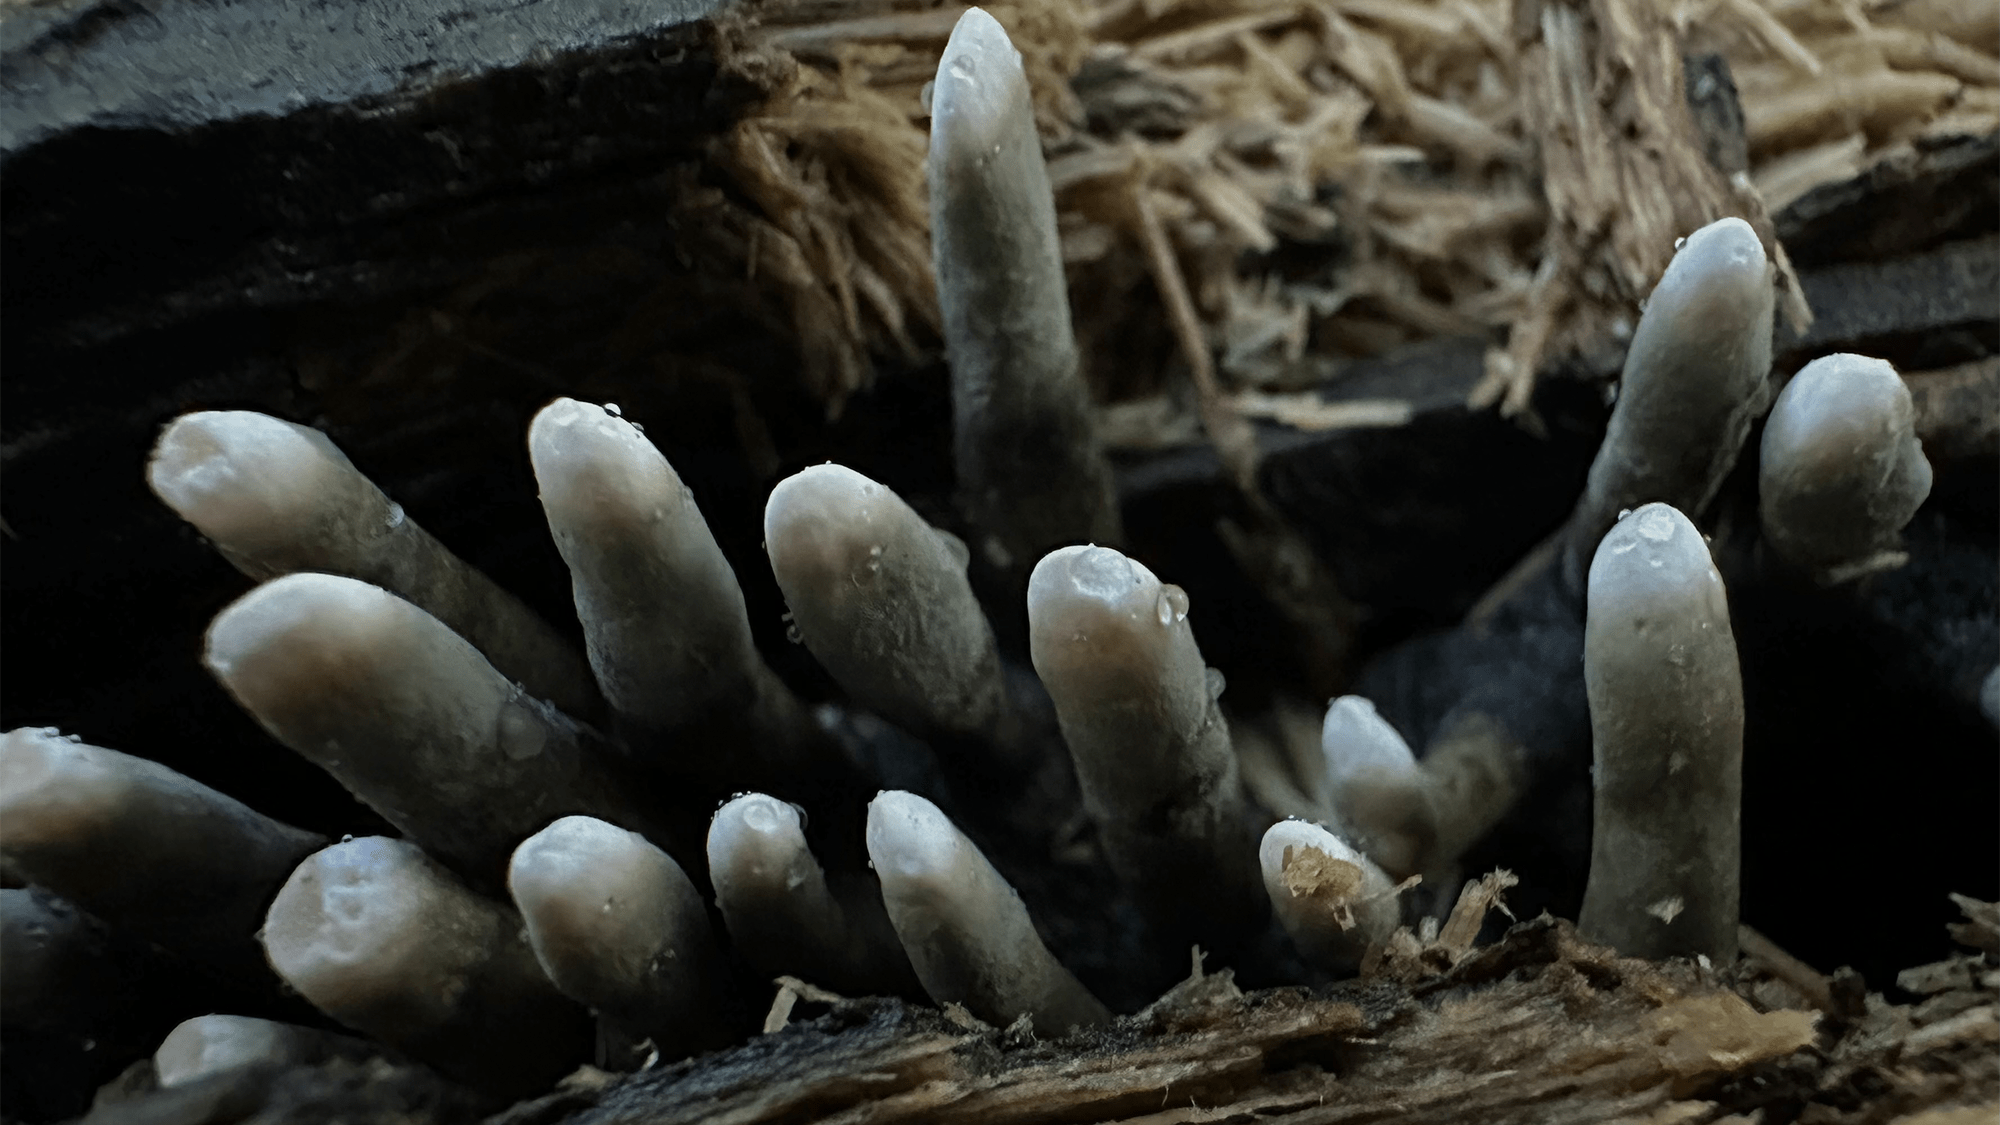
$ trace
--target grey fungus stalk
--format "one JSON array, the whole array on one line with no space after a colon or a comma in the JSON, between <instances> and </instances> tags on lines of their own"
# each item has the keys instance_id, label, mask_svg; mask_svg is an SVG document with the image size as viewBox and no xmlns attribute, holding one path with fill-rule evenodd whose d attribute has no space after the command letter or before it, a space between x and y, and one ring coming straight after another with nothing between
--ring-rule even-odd
<instances>
[{"instance_id":1,"label":"grey fungus stalk","mask_svg":"<svg viewBox=\"0 0 2000 1125\"><path fill-rule=\"evenodd\" d=\"M764 518L765 541L772 568L802 640L818 661L856 701L921 737L989 740L1007 716L999 658L991 628L968 583L966 549L957 539L930 526L892 490L849 468L830 464L810 467L780 482L769 495Z\"/></svg>"},{"instance_id":2,"label":"grey fungus stalk","mask_svg":"<svg viewBox=\"0 0 2000 1125\"><path fill-rule=\"evenodd\" d=\"M1371 944L1386 939L1402 921L1395 886L1379 866L1328 829L1302 820L1284 820L1269 827L1258 850L1264 885L1276 918L1307 960L1327 971L1350 972L1357 967Z\"/></svg>"},{"instance_id":3,"label":"grey fungus stalk","mask_svg":"<svg viewBox=\"0 0 2000 1125\"><path fill-rule=\"evenodd\" d=\"M1046 555L1031 575L1028 599L1032 663L1051 697L1078 776L1083 799L1113 869L1133 890L1142 908L1174 939L1198 940L1211 949L1229 948L1262 920L1254 841L1247 831L1244 796L1234 749L1219 704L1221 677L1205 665L1188 621L1188 597L1177 587L1164 585L1149 569L1109 547L1069 547Z\"/></svg>"},{"instance_id":4,"label":"grey fungus stalk","mask_svg":"<svg viewBox=\"0 0 2000 1125\"><path fill-rule=\"evenodd\" d=\"M1773 271L1754 230L1742 219L1724 218L1695 231L1683 241L1646 304L1630 344L1615 405L1602 446L1590 469L1586 490L1570 522L1565 574L1576 576L1620 512L1654 500L1669 503L1691 515L1700 515L1736 461L1752 424L1767 403L1774 301Z\"/></svg>"},{"instance_id":5,"label":"grey fungus stalk","mask_svg":"<svg viewBox=\"0 0 2000 1125\"><path fill-rule=\"evenodd\" d=\"M187 414L170 423L155 446L147 478L158 497L196 527L239 570L258 581L300 571L322 571L360 579L409 599L464 637L509 678L572 714L588 717L598 705L597 689L580 654L525 605L446 549L376 487L321 432L251 411L212 411Z\"/></svg>"},{"instance_id":6,"label":"grey fungus stalk","mask_svg":"<svg viewBox=\"0 0 2000 1125\"><path fill-rule=\"evenodd\" d=\"M478 1090L509 1098L538 1091L587 1057L592 1034L587 1011L559 994L534 959L519 916L500 904L475 894L410 842L366 836L334 845L310 857L293 873L271 906L261 937L272 965L307 1001L338 1021L395 1047Z\"/></svg>"},{"instance_id":7,"label":"grey fungus stalk","mask_svg":"<svg viewBox=\"0 0 2000 1125\"><path fill-rule=\"evenodd\" d=\"M575 605L585 633L589 660L613 713L629 728L668 737L724 723L747 723L753 733L748 740L767 772L791 766L814 732L805 710L764 662L755 648L741 587L690 493L668 462L635 425L603 408L562 397L543 409L531 424L528 446L550 530L572 578Z\"/></svg>"},{"instance_id":8,"label":"grey fungus stalk","mask_svg":"<svg viewBox=\"0 0 2000 1125\"><path fill-rule=\"evenodd\" d=\"M663 1059L676 1059L717 1041L722 1003L721 959L701 896L679 864L638 834L583 815L561 818L522 843L511 858L508 889L522 915L536 960L561 992L597 1012L621 1032L650 1038Z\"/></svg>"},{"instance_id":9,"label":"grey fungus stalk","mask_svg":"<svg viewBox=\"0 0 2000 1125\"><path fill-rule=\"evenodd\" d=\"M1371 701L1359 696L1343 696L1331 702L1322 725L1321 743L1324 772L1321 802L1369 857L1400 879L1422 871L1432 858L1438 831L1430 779L1403 739L1376 711ZM1271 878L1266 856L1266 882Z\"/></svg>"},{"instance_id":10,"label":"grey fungus stalk","mask_svg":"<svg viewBox=\"0 0 2000 1125\"><path fill-rule=\"evenodd\" d=\"M1584 670L1592 730L1594 791L1591 865L1578 928L1585 937L1612 945L1625 955L1651 958L1704 955L1721 965L1736 955L1739 899L1741 784L1744 716L1741 680L1724 587L1701 534L1681 512L1656 502L1629 514L1604 537L1589 571Z\"/></svg>"},{"instance_id":11,"label":"grey fungus stalk","mask_svg":"<svg viewBox=\"0 0 2000 1125\"><path fill-rule=\"evenodd\" d=\"M156 763L64 737L53 729L21 728L0 736L0 851L13 868L112 925L204 964L257 975L262 959L252 937L275 891L301 859L325 844L325 839L265 817L227 796Z\"/></svg>"},{"instance_id":12,"label":"grey fungus stalk","mask_svg":"<svg viewBox=\"0 0 2000 1125\"><path fill-rule=\"evenodd\" d=\"M1038 1034L1049 1036L1108 1021L1110 1012L1045 948L1019 895L968 838L932 803L912 793L885 790L869 806L866 841L888 914L925 990L939 1003L958 1002L983 1021L1003 1027L1026 1015Z\"/></svg>"},{"instance_id":13,"label":"grey fungus stalk","mask_svg":"<svg viewBox=\"0 0 2000 1125\"><path fill-rule=\"evenodd\" d=\"M1019 574L1052 547L1086 541L1117 543L1120 527L1110 471L1095 435L1070 316L1052 195L1019 53L997 21L976 7L961 16L940 59L931 103L932 127L928 163L934 268L952 381L955 459L963 506L980 536L979 548L1002 570Z\"/></svg>"},{"instance_id":14,"label":"grey fungus stalk","mask_svg":"<svg viewBox=\"0 0 2000 1125\"><path fill-rule=\"evenodd\" d=\"M498 888L514 845L558 816L578 811L614 816L626 804L596 736L511 683L464 640L410 602L358 581L324 574L294 574L268 582L225 608L208 629L205 662L230 693L276 739L324 769L416 842L480 886Z\"/></svg>"},{"instance_id":15,"label":"grey fungus stalk","mask_svg":"<svg viewBox=\"0 0 2000 1125\"><path fill-rule=\"evenodd\" d=\"M1929 494L1933 473L1914 431L1914 410L1907 386L1888 362L1852 354L1834 354L1812 361L1798 372L1779 395L1764 429L1759 469L1760 515L1765 538L1785 559L1823 583L1835 584L1901 565L1908 558L1900 549L1899 534Z\"/></svg>"}]
</instances>

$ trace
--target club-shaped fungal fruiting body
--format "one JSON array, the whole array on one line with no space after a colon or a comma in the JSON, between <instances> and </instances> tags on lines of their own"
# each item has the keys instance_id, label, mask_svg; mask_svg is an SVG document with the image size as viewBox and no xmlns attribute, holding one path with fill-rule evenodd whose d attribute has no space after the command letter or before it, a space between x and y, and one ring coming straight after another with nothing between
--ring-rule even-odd
<instances>
[{"instance_id":1,"label":"club-shaped fungal fruiting body","mask_svg":"<svg viewBox=\"0 0 2000 1125\"><path fill-rule=\"evenodd\" d=\"M1705 956L1720 964L1733 959L1737 950L1743 733L1742 685L1724 586L1700 531L1676 508L1655 502L1625 516L1606 534L1591 565L1587 595L1584 675L1589 699L1593 748L1594 807L1591 865L1579 926L1583 936L1610 944L1629 956Z\"/></svg>"},{"instance_id":2,"label":"club-shaped fungal fruiting body","mask_svg":"<svg viewBox=\"0 0 2000 1125\"><path fill-rule=\"evenodd\" d=\"M1004 570L1021 572L1052 547L1085 541L1111 543L1121 538L1111 475L1094 434L1071 321L1053 200L1020 55L997 21L976 7L960 18L941 57L931 98L931 138L928 162L934 268L952 381L954 449L962 502L983 550Z\"/></svg>"},{"instance_id":3,"label":"club-shaped fungal fruiting body","mask_svg":"<svg viewBox=\"0 0 2000 1125\"><path fill-rule=\"evenodd\" d=\"M890 790L879 795L868 808L867 845L890 918L926 991L937 1001L961 1003L976 1016L1000 1027L1026 1015L1040 1035L1059 1035L1073 1027L1104 1023L1110 1014L1045 947L1016 891L935 805L915 794Z\"/></svg>"},{"instance_id":4,"label":"club-shaped fungal fruiting body","mask_svg":"<svg viewBox=\"0 0 2000 1125\"><path fill-rule=\"evenodd\" d=\"M206 411L183 415L166 428L155 447L146 475L154 493L213 542L219 552L242 572L258 581L299 571L319 571L351 577L388 589L427 611L480 650L509 679L576 715L589 715L598 695L588 669L572 648L520 602L424 532L321 432L250 411Z\"/></svg>"},{"instance_id":5,"label":"club-shaped fungal fruiting body","mask_svg":"<svg viewBox=\"0 0 2000 1125\"><path fill-rule=\"evenodd\" d=\"M1813 361L1799 371L1779 394L1764 428L1759 469L1760 516L1766 541L1784 558L1826 584L1837 583L1902 564L1906 559L1897 536L1929 494L1933 473L1913 429L1914 412L1909 391L1890 363L1852 354L1834 354Z\"/></svg>"},{"instance_id":6,"label":"club-shaped fungal fruiting body","mask_svg":"<svg viewBox=\"0 0 2000 1125\"><path fill-rule=\"evenodd\" d=\"M520 917L509 908L474 893L412 843L380 837L364 837L334 845L311 856L292 874L271 905L261 936L273 969L313 1005L342 1023L398 1048L479 1090L514 1097L541 1089L585 1057L591 1033L587 1010L562 996L537 964Z\"/></svg>"},{"instance_id":7,"label":"club-shaped fungal fruiting body","mask_svg":"<svg viewBox=\"0 0 2000 1125\"><path fill-rule=\"evenodd\" d=\"M1775 293L1771 268L1756 232L1742 219L1724 218L1687 235L1648 299L1628 349L1617 399L1602 446L1590 468L1586 490L1570 522L1567 566L1579 571L1620 512L1655 500L1699 516L1735 463L1750 428L1767 403Z\"/></svg>"},{"instance_id":8,"label":"club-shaped fungal fruiting body","mask_svg":"<svg viewBox=\"0 0 2000 1125\"><path fill-rule=\"evenodd\" d=\"M1147 567L1109 547L1081 546L1053 551L1036 566L1029 584L1030 647L1034 666L1054 702L1088 810L1111 863L1148 913L1171 935L1227 949L1262 922L1262 896L1257 893L1254 837L1249 836L1239 770L1220 705L1221 675L1208 668L1192 635L1185 592L1161 582Z\"/></svg>"}]
</instances>

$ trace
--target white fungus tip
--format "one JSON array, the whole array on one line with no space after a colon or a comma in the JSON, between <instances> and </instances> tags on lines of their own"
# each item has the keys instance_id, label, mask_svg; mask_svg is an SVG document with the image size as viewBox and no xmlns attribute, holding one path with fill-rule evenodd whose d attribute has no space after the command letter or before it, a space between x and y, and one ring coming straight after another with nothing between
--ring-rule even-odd
<instances>
[{"instance_id":1,"label":"white fungus tip","mask_svg":"<svg viewBox=\"0 0 2000 1125\"><path fill-rule=\"evenodd\" d=\"M774 570L780 577L845 574L856 551L866 551L873 527L893 510L907 505L885 486L845 466L830 463L809 467L779 482L767 500L764 522L765 545Z\"/></svg>"},{"instance_id":2,"label":"white fungus tip","mask_svg":"<svg viewBox=\"0 0 2000 1125\"><path fill-rule=\"evenodd\" d=\"M907 890L931 885L940 890L949 889L970 845L949 818L929 800L905 791L883 791L870 803L865 838L871 862L882 882Z\"/></svg>"},{"instance_id":3,"label":"white fungus tip","mask_svg":"<svg viewBox=\"0 0 2000 1125\"><path fill-rule=\"evenodd\" d=\"M1020 55L1002 25L983 9L970 7L957 22L942 55L930 99L934 145L945 138L951 157L979 155L989 148L1027 102L1027 88Z\"/></svg>"},{"instance_id":4,"label":"white fungus tip","mask_svg":"<svg viewBox=\"0 0 2000 1125\"><path fill-rule=\"evenodd\" d=\"M807 847L798 811L794 806L759 792L738 796L718 810L711 823L706 848L712 879L719 885L728 877L741 875L775 874L806 853Z\"/></svg>"},{"instance_id":5,"label":"white fungus tip","mask_svg":"<svg viewBox=\"0 0 2000 1125\"><path fill-rule=\"evenodd\" d=\"M362 837L331 846L307 858L285 883L270 907L261 937L273 969L311 1003L339 1019L391 1005L425 1013L429 1020L442 1021L456 1004L456 951L444 935L455 934L454 898L471 898L412 844L384 837Z\"/></svg>"},{"instance_id":6,"label":"white fungus tip","mask_svg":"<svg viewBox=\"0 0 2000 1125\"><path fill-rule=\"evenodd\" d=\"M1268 886L1282 885L1285 868L1290 863L1296 863L1306 851L1318 852L1325 859L1360 868L1365 861L1361 854L1336 835L1321 826L1302 820L1284 820L1274 824L1266 831L1259 848L1260 865Z\"/></svg>"},{"instance_id":7,"label":"white fungus tip","mask_svg":"<svg viewBox=\"0 0 2000 1125\"><path fill-rule=\"evenodd\" d=\"M653 519L660 508L680 503L684 492L670 465L643 433L611 408L560 397L541 410L529 426L529 451L540 494L553 523L599 519L623 521Z\"/></svg>"},{"instance_id":8,"label":"white fungus tip","mask_svg":"<svg viewBox=\"0 0 2000 1125\"><path fill-rule=\"evenodd\" d=\"M85 837L124 808L121 795L127 786L114 764L104 757L115 753L81 744L52 728L18 728L0 737L0 845L44 844Z\"/></svg>"},{"instance_id":9,"label":"white fungus tip","mask_svg":"<svg viewBox=\"0 0 2000 1125\"><path fill-rule=\"evenodd\" d=\"M226 543L259 538L278 528L300 526L323 500L325 483L334 475L354 472L351 463L318 431L250 411L203 411L182 416L167 426L156 444L147 469L148 482L157 496L210 538Z\"/></svg>"},{"instance_id":10,"label":"white fungus tip","mask_svg":"<svg viewBox=\"0 0 2000 1125\"><path fill-rule=\"evenodd\" d=\"M508 873L508 889L525 916L544 914L574 900L592 898L597 890L615 888L632 864L651 864L659 851L637 833L589 816L574 815L560 818L519 845L511 857Z\"/></svg>"},{"instance_id":11,"label":"white fungus tip","mask_svg":"<svg viewBox=\"0 0 2000 1125\"><path fill-rule=\"evenodd\" d=\"M164 1089L186 1084L210 1075L254 1065L266 1065L302 1061L298 1041L301 1029L274 1021L242 1016L211 1014L185 1020L171 1031L156 1050L153 1061L159 1084Z\"/></svg>"},{"instance_id":12,"label":"white fungus tip","mask_svg":"<svg viewBox=\"0 0 2000 1125\"><path fill-rule=\"evenodd\" d=\"M1587 594L1589 609L1592 614L1614 613L1637 619L1654 612L1686 613L1690 604L1704 605L1716 619L1727 620L1726 595L1705 539L1686 516L1671 505L1657 502L1643 506L1614 525L1604 536L1590 565Z\"/></svg>"},{"instance_id":13,"label":"white fungus tip","mask_svg":"<svg viewBox=\"0 0 2000 1125\"><path fill-rule=\"evenodd\" d=\"M1332 700L1323 723L1321 744L1330 785L1367 774L1385 779L1412 777L1419 771L1415 757L1404 738L1377 712L1372 702L1362 696L1349 695Z\"/></svg>"},{"instance_id":14,"label":"white fungus tip","mask_svg":"<svg viewBox=\"0 0 2000 1125\"><path fill-rule=\"evenodd\" d=\"M319 573L295 573L266 582L225 608L212 622L206 634L204 663L235 693L254 709L256 695L280 684L299 686L311 678L365 667L378 648L382 633L410 613L421 612L381 588L351 578Z\"/></svg>"}]
</instances>

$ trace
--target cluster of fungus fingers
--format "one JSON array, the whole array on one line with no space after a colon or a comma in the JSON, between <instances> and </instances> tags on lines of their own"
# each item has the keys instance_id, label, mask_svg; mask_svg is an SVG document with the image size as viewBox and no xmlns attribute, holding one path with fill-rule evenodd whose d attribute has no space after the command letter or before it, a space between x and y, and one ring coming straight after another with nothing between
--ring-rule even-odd
<instances>
[{"instance_id":1,"label":"cluster of fungus fingers","mask_svg":"<svg viewBox=\"0 0 2000 1125\"><path fill-rule=\"evenodd\" d=\"M756 652L741 587L689 491L659 450L613 408L560 398L543 409L529 426L529 454L551 532L571 576L576 610L586 639L589 662L620 731L647 757L671 755L671 745L712 740L721 732L747 729L747 762L738 762L735 782L810 770L819 735L802 705ZM698 756L684 756L657 765L697 774L705 766Z\"/></svg>"},{"instance_id":2,"label":"cluster of fungus fingers","mask_svg":"<svg viewBox=\"0 0 2000 1125\"><path fill-rule=\"evenodd\" d=\"M1445 722L1421 758L1363 697L1332 700L1300 804L1312 819L1277 819L1250 797L1184 592L1114 547L1120 524L1077 367L1050 194L1018 53L995 21L975 8L960 19L937 70L929 171L965 533L1006 580L1057 729L1040 729L968 576L974 554L882 483L829 463L778 482L762 514L768 563L802 641L845 696L837 706L810 709L758 654L738 577L668 458L614 409L559 398L534 417L526 443L551 535L568 569L585 652L423 532L321 433L251 412L193 413L166 427L147 472L154 491L259 584L217 615L206 634L205 666L266 732L331 775L402 834L336 843L273 821L164 767L37 729L0 741L0 860L38 890L8 890L8 964L87 965L107 925L275 990L279 980L334 1021L497 1097L539 1091L605 1041L646 1041L666 1059L729 1041L755 975L959 1004L983 1021L1056 1035L1113 1018L1098 977L1086 988L1031 917L1018 864L1056 855L1056 841L995 839L975 803L1052 764L1075 779L1020 798L1066 803L1040 822L1089 824L1082 852L1136 907L1144 953L1251 955L1271 918L1316 970L1348 973L1405 921L1407 881L1450 871L1525 785L1526 761L1505 731ZM1583 671L1595 758L1594 837L1581 930L1632 955L1734 955L1743 702L1723 582L1691 517L1713 497L1765 399L1772 299L1769 263L1747 223L1723 219L1686 239L1640 321L1610 430L1562 543L1594 554L1587 575ZM1930 481L1900 383L1884 364L1837 356L1794 379L1763 439L1763 522L1772 547L1824 580L1883 565ZM332 1032L216 1017L177 1029L155 1062L163 1083L255 1062L301 1062L356 1050ZM874 714L934 750L943 782L922 796L830 737L838 706ZM685 791L737 792L702 826L685 823ZM34 941L12 924L17 909L41 921Z\"/></svg>"}]
</instances>

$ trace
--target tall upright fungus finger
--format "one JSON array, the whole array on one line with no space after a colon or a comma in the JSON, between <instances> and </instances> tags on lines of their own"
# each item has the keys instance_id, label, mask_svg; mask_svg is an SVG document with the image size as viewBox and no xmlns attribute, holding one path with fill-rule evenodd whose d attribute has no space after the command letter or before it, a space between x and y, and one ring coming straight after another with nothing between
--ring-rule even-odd
<instances>
[{"instance_id":1,"label":"tall upright fungus finger","mask_svg":"<svg viewBox=\"0 0 2000 1125\"><path fill-rule=\"evenodd\" d=\"M1370 700L1350 695L1333 700L1322 725L1321 744L1325 771L1323 802L1369 857L1400 879L1420 872L1430 858L1438 832L1429 779L1400 734L1379 715ZM1268 855L1265 862L1267 884L1270 878Z\"/></svg>"},{"instance_id":2,"label":"tall upright fungus finger","mask_svg":"<svg viewBox=\"0 0 2000 1125\"><path fill-rule=\"evenodd\" d=\"M966 579L966 554L961 543L930 526L892 490L846 467L827 464L807 468L776 485L765 508L765 540L772 566L804 644L856 701L920 736L972 737L991 734L1002 719L1005 704L999 660L992 631Z\"/></svg>"},{"instance_id":3,"label":"tall upright fungus finger","mask_svg":"<svg viewBox=\"0 0 2000 1125\"><path fill-rule=\"evenodd\" d=\"M916 982L907 958L883 914L879 892L870 886L865 897L838 898L806 841L798 808L767 795L749 792L729 801L714 815L707 841L708 872L734 948L756 969L767 976L793 975L839 992L857 994L911 991Z\"/></svg>"},{"instance_id":4,"label":"tall upright fungus finger","mask_svg":"<svg viewBox=\"0 0 2000 1125\"><path fill-rule=\"evenodd\" d=\"M274 737L330 773L412 839L481 886L498 887L515 844L559 816L577 811L613 815L624 806L596 736L507 680L461 637L411 603L363 582L325 574L294 574L265 583L221 611L208 630L205 663L235 698Z\"/></svg>"},{"instance_id":5,"label":"tall upright fungus finger","mask_svg":"<svg viewBox=\"0 0 2000 1125\"><path fill-rule=\"evenodd\" d=\"M811 735L810 718L755 649L741 587L690 493L668 462L637 427L597 406L562 397L539 412L529 429L530 454L551 532L571 574L575 603L586 634L589 661L615 715L648 730L673 733L723 722L749 724L753 750L783 759Z\"/></svg>"},{"instance_id":6,"label":"tall upright fungus finger","mask_svg":"<svg viewBox=\"0 0 2000 1125\"><path fill-rule=\"evenodd\" d=\"M205 964L252 974L262 973L262 959L253 935L273 894L301 859L325 844L325 839L265 817L227 796L156 763L67 738L52 729L21 728L0 736L0 852L24 875L124 931Z\"/></svg>"},{"instance_id":7,"label":"tall upright fungus finger","mask_svg":"<svg viewBox=\"0 0 2000 1125\"><path fill-rule=\"evenodd\" d=\"M519 916L500 904L473 893L411 843L380 837L364 837L337 844L311 856L293 873L271 906L261 935L272 967L308 1001L336 1020L398 1048L475 1088L509 1098L537 1092L589 1056L592 1033L587 1011L561 995L544 975L527 943Z\"/></svg>"},{"instance_id":8,"label":"tall upright fungus finger","mask_svg":"<svg viewBox=\"0 0 2000 1125\"><path fill-rule=\"evenodd\" d=\"M560 819L522 843L511 859L508 888L522 915L536 959L560 991L592 1008L622 1031L651 1038L664 1059L674 1059L720 1041L721 960L701 896L678 863L638 834L583 815Z\"/></svg>"},{"instance_id":9,"label":"tall upright fungus finger","mask_svg":"<svg viewBox=\"0 0 2000 1125\"><path fill-rule=\"evenodd\" d=\"M952 381L955 460L963 504L981 536L980 548L1003 569L1018 573L1051 547L1084 541L1115 542L1121 537L1111 475L1093 429L1069 309L1053 200L1019 54L997 20L973 7L958 20L938 66L932 99L932 128L928 164L934 266Z\"/></svg>"},{"instance_id":10,"label":"tall upright fungus finger","mask_svg":"<svg viewBox=\"0 0 2000 1125\"><path fill-rule=\"evenodd\" d=\"M1699 229L1684 240L1646 304L1630 344L1615 405L1602 446L1590 469L1586 489L1570 525L1569 574L1575 573L1622 511L1659 500L1698 517L1735 463L1755 417L1767 402L1774 300L1773 272L1754 229L1741 219L1724 218Z\"/></svg>"},{"instance_id":11,"label":"tall upright fungus finger","mask_svg":"<svg viewBox=\"0 0 2000 1125\"><path fill-rule=\"evenodd\" d=\"M918 795L885 790L869 806L866 841L888 914L925 990L939 1003L958 1002L982 1020L1004 1028L1026 1014L1039 1035L1059 1035L1072 1027L1107 1022L1109 1011L1046 949L1016 891L936 806Z\"/></svg>"},{"instance_id":12,"label":"tall upright fungus finger","mask_svg":"<svg viewBox=\"0 0 2000 1125\"><path fill-rule=\"evenodd\" d=\"M547 623L424 531L359 471L323 433L252 411L205 411L178 417L160 436L148 467L148 481L157 495L212 542L240 570L258 581L298 571L323 571L358 578L409 599L469 641L508 677L573 714L587 715L596 707L597 692L583 659Z\"/></svg>"},{"instance_id":13,"label":"tall upright fungus finger","mask_svg":"<svg viewBox=\"0 0 2000 1125\"><path fill-rule=\"evenodd\" d=\"M1900 550L1899 533L1929 494L1933 473L1914 431L1914 413L1909 389L1888 362L1858 355L1834 354L1813 361L1800 370L1778 396L1764 430L1759 468L1760 514L1765 537L1784 558L1830 584L1900 565L1908 557Z\"/></svg>"},{"instance_id":14,"label":"tall upright fungus finger","mask_svg":"<svg viewBox=\"0 0 2000 1125\"><path fill-rule=\"evenodd\" d=\"M1594 809L1591 864L1579 925L1585 937L1612 945L1627 955L1654 958L1703 954L1722 964L1736 954L1739 898L1741 781L1744 715L1741 682L1725 590L1703 538L1687 517L1667 504L1643 506L1614 526L1601 543L1589 572L1584 668L1593 740Z\"/></svg>"},{"instance_id":15,"label":"tall upright fungus finger","mask_svg":"<svg viewBox=\"0 0 2000 1125\"><path fill-rule=\"evenodd\" d=\"M1051 697L1076 768L1086 809L1094 821L1110 862L1152 919L1175 939L1200 940L1211 949L1228 948L1263 921L1264 909L1258 882L1255 838L1248 831L1237 761L1218 702L1221 676L1205 666L1188 622L1186 593L1162 583L1149 569L1109 547L1069 547L1052 552L1035 567L1028 593L1032 663Z\"/></svg>"},{"instance_id":16,"label":"tall upright fungus finger","mask_svg":"<svg viewBox=\"0 0 2000 1125\"><path fill-rule=\"evenodd\" d=\"M1264 835L1259 852L1265 889L1280 924L1309 961L1329 971L1346 972L1358 967L1371 942L1386 939L1402 921L1394 886L1380 867L1328 830L1305 821L1287 820L1274 823Z\"/></svg>"}]
</instances>

